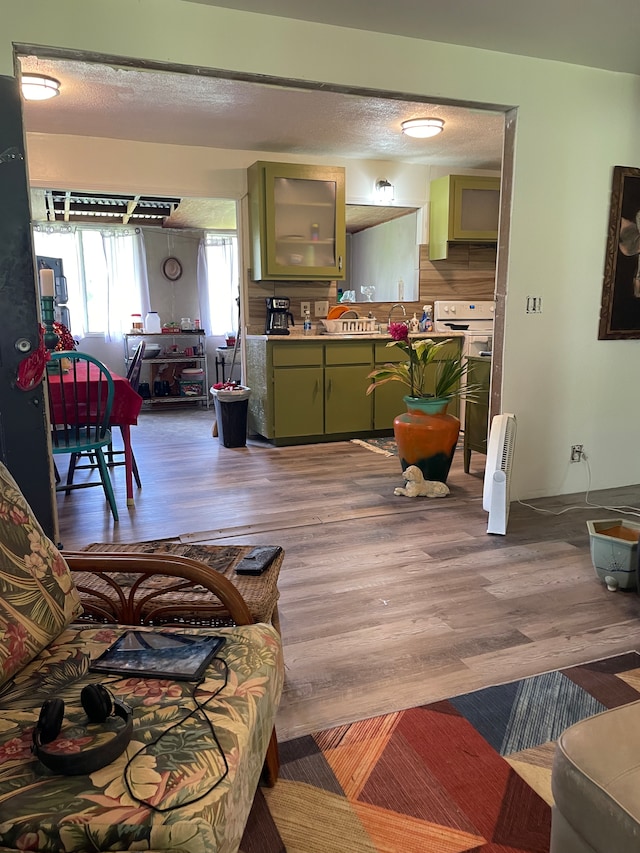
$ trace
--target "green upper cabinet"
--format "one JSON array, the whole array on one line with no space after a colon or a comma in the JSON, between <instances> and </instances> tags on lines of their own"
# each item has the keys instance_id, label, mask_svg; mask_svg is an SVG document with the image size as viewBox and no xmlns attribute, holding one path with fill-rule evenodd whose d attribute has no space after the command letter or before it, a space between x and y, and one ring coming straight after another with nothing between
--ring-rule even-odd
<instances>
[{"instance_id":1,"label":"green upper cabinet","mask_svg":"<svg viewBox=\"0 0 640 853\"><path fill-rule=\"evenodd\" d=\"M500 178L449 175L430 182L429 255L430 260L446 259L448 243L456 241L479 242L497 242L500 194Z\"/></svg>"},{"instance_id":2,"label":"green upper cabinet","mask_svg":"<svg viewBox=\"0 0 640 853\"><path fill-rule=\"evenodd\" d=\"M249 208L251 243L251 276L253 280L341 280L345 278L345 257L346 241L345 218L345 170L341 167L278 163L260 161L253 164L248 171Z\"/></svg>"}]
</instances>

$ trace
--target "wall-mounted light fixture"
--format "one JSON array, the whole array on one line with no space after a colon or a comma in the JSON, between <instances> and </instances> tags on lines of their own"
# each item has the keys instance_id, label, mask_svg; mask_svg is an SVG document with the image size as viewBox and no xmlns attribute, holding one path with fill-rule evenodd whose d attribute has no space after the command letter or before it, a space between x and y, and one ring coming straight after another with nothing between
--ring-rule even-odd
<instances>
[{"instance_id":1,"label":"wall-mounted light fixture","mask_svg":"<svg viewBox=\"0 0 640 853\"><path fill-rule=\"evenodd\" d=\"M444 120L436 118L418 118L405 121L401 123L402 131L406 135L418 138L426 138L434 136L441 132L444 127Z\"/></svg>"},{"instance_id":2,"label":"wall-mounted light fixture","mask_svg":"<svg viewBox=\"0 0 640 853\"><path fill-rule=\"evenodd\" d=\"M21 74L21 86L23 97L27 100L46 100L54 97L58 95L60 90L60 83L57 79L43 75L27 73Z\"/></svg>"},{"instance_id":3,"label":"wall-mounted light fixture","mask_svg":"<svg viewBox=\"0 0 640 853\"><path fill-rule=\"evenodd\" d=\"M387 179L377 180L375 187L375 201L379 204L391 204L394 199L394 187Z\"/></svg>"}]
</instances>

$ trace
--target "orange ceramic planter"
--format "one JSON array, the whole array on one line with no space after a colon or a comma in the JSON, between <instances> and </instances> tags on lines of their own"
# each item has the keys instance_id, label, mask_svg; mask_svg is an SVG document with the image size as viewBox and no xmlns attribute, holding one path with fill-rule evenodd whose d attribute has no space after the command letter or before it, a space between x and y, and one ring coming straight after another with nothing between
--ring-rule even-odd
<instances>
[{"instance_id":1,"label":"orange ceramic planter","mask_svg":"<svg viewBox=\"0 0 640 853\"><path fill-rule=\"evenodd\" d=\"M408 411L394 418L394 434L403 471L411 465L418 466L426 480L446 482L453 458L460 431L460 422L458 418L445 412L449 401L444 399L404 397Z\"/></svg>"}]
</instances>

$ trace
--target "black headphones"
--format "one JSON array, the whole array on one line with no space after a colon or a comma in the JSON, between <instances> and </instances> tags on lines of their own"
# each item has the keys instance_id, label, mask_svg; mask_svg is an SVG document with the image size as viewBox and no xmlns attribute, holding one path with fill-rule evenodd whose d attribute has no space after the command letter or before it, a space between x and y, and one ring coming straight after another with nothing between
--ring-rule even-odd
<instances>
[{"instance_id":1,"label":"black headphones","mask_svg":"<svg viewBox=\"0 0 640 853\"><path fill-rule=\"evenodd\" d=\"M64 713L64 701L57 697L46 701L42 705L38 722L34 730L32 751L44 765L56 773L66 775L84 775L92 773L114 761L125 750L131 739L133 728L132 709L125 703L115 698L109 690L100 684L88 684L81 690L81 702L90 723L103 723L111 716L117 716L124 720L125 725L118 730L105 744L74 754L63 754L50 751L43 746L55 740L61 729Z\"/></svg>"}]
</instances>

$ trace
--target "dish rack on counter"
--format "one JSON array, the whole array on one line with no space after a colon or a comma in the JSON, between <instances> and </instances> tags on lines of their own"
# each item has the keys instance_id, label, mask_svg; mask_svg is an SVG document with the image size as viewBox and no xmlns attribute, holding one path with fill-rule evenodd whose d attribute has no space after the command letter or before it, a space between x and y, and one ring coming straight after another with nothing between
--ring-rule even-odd
<instances>
[{"instance_id":1,"label":"dish rack on counter","mask_svg":"<svg viewBox=\"0 0 640 853\"><path fill-rule=\"evenodd\" d=\"M326 329L326 334L369 334L377 332L376 326L377 322L375 318L349 318L345 319L341 318L332 320L324 319L320 320Z\"/></svg>"}]
</instances>

